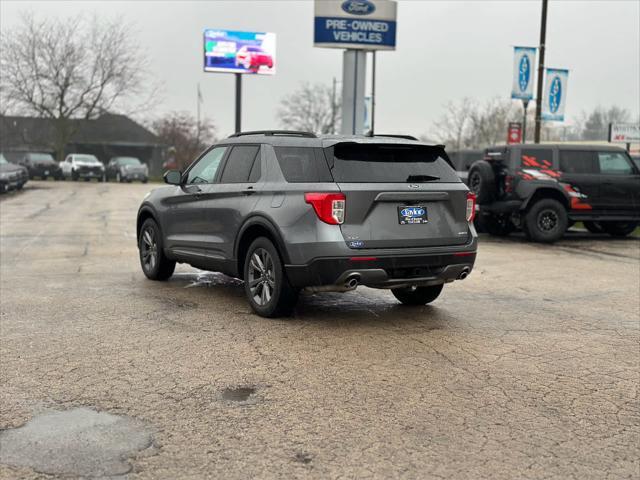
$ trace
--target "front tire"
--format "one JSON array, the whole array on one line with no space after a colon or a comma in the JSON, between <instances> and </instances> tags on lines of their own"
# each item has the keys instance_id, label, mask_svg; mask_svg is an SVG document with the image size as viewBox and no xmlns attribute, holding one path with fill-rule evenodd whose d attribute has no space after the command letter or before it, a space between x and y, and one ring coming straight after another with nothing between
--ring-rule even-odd
<instances>
[{"instance_id":1,"label":"front tire","mask_svg":"<svg viewBox=\"0 0 640 480\"><path fill-rule=\"evenodd\" d=\"M244 287L246 296L254 312L261 316L271 318L283 316L290 316L298 300L298 291L291 286L288 280L279 254L272 242L264 237L258 237L248 248L244 261Z\"/></svg>"},{"instance_id":2,"label":"front tire","mask_svg":"<svg viewBox=\"0 0 640 480\"><path fill-rule=\"evenodd\" d=\"M425 305L434 301L440 294L443 289L444 284L429 286L421 286L401 288L391 289L392 293L402 304L415 306L420 305Z\"/></svg>"},{"instance_id":3,"label":"front tire","mask_svg":"<svg viewBox=\"0 0 640 480\"><path fill-rule=\"evenodd\" d=\"M568 217L566 209L561 203L556 200L547 198L537 201L529 210L525 216L524 220L525 226L525 232L530 239L536 242L545 243L552 243L563 237L568 225Z\"/></svg>"},{"instance_id":4,"label":"front tire","mask_svg":"<svg viewBox=\"0 0 640 480\"><path fill-rule=\"evenodd\" d=\"M604 231L610 235L616 237L624 237L630 234L637 228L638 224L637 222L602 222L601 224Z\"/></svg>"},{"instance_id":5,"label":"front tire","mask_svg":"<svg viewBox=\"0 0 640 480\"><path fill-rule=\"evenodd\" d=\"M175 269L176 262L168 259L164 254L163 245L163 241L160 229L157 223L153 219L149 218L144 222L140 231L138 242L140 263L144 274L148 278L152 280L166 280L171 277Z\"/></svg>"}]
</instances>

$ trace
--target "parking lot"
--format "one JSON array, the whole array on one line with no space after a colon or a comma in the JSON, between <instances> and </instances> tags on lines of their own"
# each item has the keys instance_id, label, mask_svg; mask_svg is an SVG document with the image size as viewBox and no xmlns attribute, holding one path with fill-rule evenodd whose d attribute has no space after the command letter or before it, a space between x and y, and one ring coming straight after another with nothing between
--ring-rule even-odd
<instances>
[{"instance_id":1,"label":"parking lot","mask_svg":"<svg viewBox=\"0 0 640 480\"><path fill-rule=\"evenodd\" d=\"M389 292L363 288L347 294L304 296L292 319L267 320L251 313L239 281L181 266L168 283L148 282L139 269L135 235L135 216L140 200L153 185L32 181L23 191L0 198L1 311L0 315L0 442L27 422L54 412L85 408L122 417L134 422L130 428L148 433L146 439L122 454L120 464L86 465L69 453L71 435L60 434L55 452L47 452L30 437L24 444L38 454L22 455L6 446L0 452L0 478L51 478L44 474L127 476L131 478L509 478L611 479L640 477L640 420L638 394L640 375L640 239L617 239L576 231L554 246L526 243L521 235L500 239L482 236L476 268L468 279L449 285L431 307L401 307ZM112 451L113 440L104 437L104 450Z\"/></svg>"}]
</instances>

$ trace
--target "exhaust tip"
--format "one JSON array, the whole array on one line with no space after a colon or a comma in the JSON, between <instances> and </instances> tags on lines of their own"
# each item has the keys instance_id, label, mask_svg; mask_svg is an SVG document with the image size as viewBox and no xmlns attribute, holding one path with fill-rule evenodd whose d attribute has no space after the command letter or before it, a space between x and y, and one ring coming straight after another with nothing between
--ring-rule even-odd
<instances>
[{"instance_id":1,"label":"exhaust tip","mask_svg":"<svg viewBox=\"0 0 640 480\"><path fill-rule=\"evenodd\" d=\"M345 287L349 289L355 289L358 285L359 281L357 277L353 276L355 277L350 277L345 283Z\"/></svg>"},{"instance_id":2,"label":"exhaust tip","mask_svg":"<svg viewBox=\"0 0 640 480\"><path fill-rule=\"evenodd\" d=\"M462 280L466 278L467 278L470 272L470 268L465 266L459 275L458 279Z\"/></svg>"}]
</instances>

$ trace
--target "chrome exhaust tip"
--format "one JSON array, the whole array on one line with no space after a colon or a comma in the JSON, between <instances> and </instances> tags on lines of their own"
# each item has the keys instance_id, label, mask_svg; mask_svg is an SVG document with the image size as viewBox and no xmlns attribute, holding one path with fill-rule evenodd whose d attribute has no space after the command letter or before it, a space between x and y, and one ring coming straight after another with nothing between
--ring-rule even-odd
<instances>
[{"instance_id":1,"label":"chrome exhaust tip","mask_svg":"<svg viewBox=\"0 0 640 480\"><path fill-rule=\"evenodd\" d=\"M470 268L465 266L459 275L458 279L461 280L466 279L470 272Z\"/></svg>"},{"instance_id":2,"label":"chrome exhaust tip","mask_svg":"<svg viewBox=\"0 0 640 480\"><path fill-rule=\"evenodd\" d=\"M359 282L358 278L357 276L353 276L348 279L345 283L345 288L349 290L353 290L354 289L358 286Z\"/></svg>"}]
</instances>

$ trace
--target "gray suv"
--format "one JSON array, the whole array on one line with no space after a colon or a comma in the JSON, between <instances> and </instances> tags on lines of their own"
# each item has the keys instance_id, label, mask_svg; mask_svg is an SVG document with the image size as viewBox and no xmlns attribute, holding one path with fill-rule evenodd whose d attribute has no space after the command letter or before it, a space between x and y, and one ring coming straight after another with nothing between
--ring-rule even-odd
<instances>
[{"instance_id":1,"label":"gray suv","mask_svg":"<svg viewBox=\"0 0 640 480\"><path fill-rule=\"evenodd\" d=\"M360 285L390 290L401 303L420 306L435 300L446 283L468 276L476 259L477 237L473 224L475 197L456 175L442 146L426 145L408 137L317 136L308 132L264 131L237 133L207 149L184 173L172 169L163 176L168 186L150 192L140 207L136 224L140 261L145 276L156 281L170 278L177 262L243 279L246 296L253 310L261 316L272 317L291 314L300 292L349 291Z\"/></svg>"}]
</instances>

